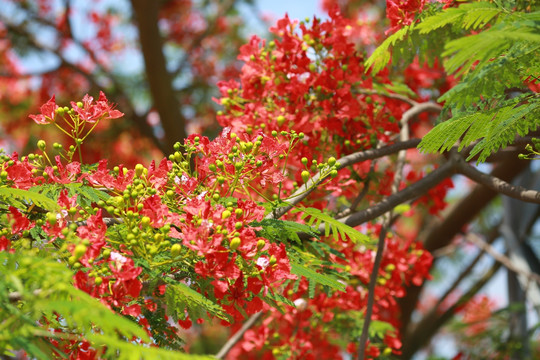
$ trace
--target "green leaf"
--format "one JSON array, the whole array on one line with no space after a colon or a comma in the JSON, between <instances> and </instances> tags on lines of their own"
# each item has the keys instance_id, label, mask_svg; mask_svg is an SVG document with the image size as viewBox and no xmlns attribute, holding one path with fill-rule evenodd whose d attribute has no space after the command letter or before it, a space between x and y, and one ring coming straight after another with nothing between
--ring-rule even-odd
<instances>
[{"instance_id":1,"label":"green leaf","mask_svg":"<svg viewBox=\"0 0 540 360\"><path fill-rule=\"evenodd\" d=\"M301 243L298 233L304 233L311 237L319 238L319 234L311 227L305 224L302 224L290 221L275 219L264 219L260 222L253 222L250 226L260 226L264 229L258 232L258 235L265 238L287 243L291 240L299 244Z\"/></svg>"},{"instance_id":2,"label":"green leaf","mask_svg":"<svg viewBox=\"0 0 540 360\"><path fill-rule=\"evenodd\" d=\"M49 211L58 211L60 208L56 202L41 194L26 190L16 188L0 187L0 197L2 197L5 202L12 204L16 207L20 207L21 204L17 202L14 202L13 198L23 200L30 204L34 204L37 206Z\"/></svg>"},{"instance_id":3,"label":"green leaf","mask_svg":"<svg viewBox=\"0 0 540 360\"><path fill-rule=\"evenodd\" d=\"M221 319L226 320L230 320L229 316L220 306L183 283L175 282L169 282L165 293L168 309L168 313L173 316L175 320L182 318L187 307L188 312L194 312L199 317L204 316L206 312L208 312Z\"/></svg>"},{"instance_id":4,"label":"green leaf","mask_svg":"<svg viewBox=\"0 0 540 360\"><path fill-rule=\"evenodd\" d=\"M367 73L371 67L372 73L374 75L383 70L390 61L391 57L390 47L395 45L397 41L402 41L414 28L414 24L412 24L402 28L395 33L388 37L372 54L365 62L365 70Z\"/></svg>"},{"instance_id":5,"label":"green leaf","mask_svg":"<svg viewBox=\"0 0 540 360\"><path fill-rule=\"evenodd\" d=\"M373 240L366 235L361 233L353 228L314 208L296 208L291 210L292 213L297 213L301 212L301 219L307 219L308 225L318 228L321 223L324 223L325 231L325 236L329 236L331 231L334 239L338 240L338 235L344 242L348 239L356 243L369 244L374 244Z\"/></svg>"},{"instance_id":6,"label":"green leaf","mask_svg":"<svg viewBox=\"0 0 540 360\"><path fill-rule=\"evenodd\" d=\"M326 286L339 291L345 291L346 285L338 281L329 275L321 274L310 268L299 263L291 261L291 272L296 275L304 277L312 284L318 284Z\"/></svg>"},{"instance_id":7,"label":"green leaf","mask_svg":"<svg viewBox=\"0 0 540 360\"><path fill-rule=\"evenodd\" d=\"M463 4L456 8L449 8L435 14L421 21L417 28L420 34L427 34L433 31L448 25L459 26L460 28L467 29L471 28L474 29L483 26L499 14L503 12L503 9L497 7L497 5L487 2L475 2L477 3Z\"/></svg>"},{"instance_id":8,"label":"green leaf","mask_svg":"<svg viewBox=\"0 0 540 360\"><path fill-rule=\"evenodd\" d=\"M109 359L128 360L155 359L172 360L205 360L216 359L212 356L186 354L178 351L172 351L160 348L145 346L101 335L102 334L92 334L87 337L92 343L102 345L98 348L106 348L105 356Z\"/></svg>"},{"instance_id":9,"label":"green leaf","mask_svg":"<svg viewBox=\"0 0 540 360\"><path fill-rule=\"evenodd\" d=\"M69 191L70 196L77 194L77 203L82 206L88 206L92 203L96 203L101 200L106 202L111 196L107 193L90 186L87 186L80 183L73 183L71 184L66 184L65 186Z\"/></svg>"},{"instance_id":10,"label":"green leaf","mask_svg":"<svg viewBox=\"0 0 540 360\"><path fill-rule=\"evenodd\" d=\"M517 135L525 136L532 130L537 129L540 124L540 98L526 94L516 98L501 102L498 106L485 112L469 113L452 118L438 125L425 135L418 147L423 152L442 152L448 150L461 139L458 151L482 138L473 148L467 160L479 155L478 162L484 161L493 153L513 142Z\"/></svg>"}]
</instances>

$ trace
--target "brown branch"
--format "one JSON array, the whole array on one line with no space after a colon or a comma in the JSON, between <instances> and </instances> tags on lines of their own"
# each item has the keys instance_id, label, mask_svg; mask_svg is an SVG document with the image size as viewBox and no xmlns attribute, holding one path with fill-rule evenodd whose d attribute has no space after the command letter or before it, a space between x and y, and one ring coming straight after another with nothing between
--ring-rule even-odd
<instances>
[{"instance_id":1,"label":"brown branch","mask_svg":"<svg viewBox=\"0 0 540 360\"><path fill-rule=\"evenodd\" d=\"M359 341L358 360L363 360L365 356L365 352L369 335L369 327L373 311L375 295L375 290L378 274L378 270L382 261L382 260L386 237L391 216L386 216L383 226L380 231L375 258L372 271L370 275L370 279L368 287L368 298L366 306L366 312L362 329L362 332Z\"/></svg>"},{"instance_id":2,"label":"brown branch","mask_svg":"<svg viewBox=\"0 0 540 360\"><path fill-rule=\"evenodd\" d=\"M172 77L168 72L162 46L163 42L159 31L158 22L158 16L161 2L157 1L139 0L131 0L134 16L138 25L138 33L145 64L145 71L153 101L153 104L159 114L161 123L165 133L165 148L171 153L174 151L173 146L175 142L180 141L186 138L185 119L180 110L180 105L174 94L172 82Z\"/></svg>"},{"instance_id":3,"label":"brown branch","mask_svg":"<svg viewBox=\"0 0 540 360\"><path fill-rule=\"evenodd\" d=\"M230 0L221 5L218 1L217 6L222 5L214 14L211 18L207 20L207 25L206 29L202 32L195 38L192 41L186 49L184 49L184 55L176 69L173 73L173 77L177 77L181 73L185 66L188 62L191 54L195 48L199 47L204 39L217 29L218 21L221 18L235 6L236 0Z\"/></svg>"},{"instance_id":4,"label":"brown branch","mask_svg":"<svg viewBox=\"0 0 540 360\"><path fill-rule=\"evenodd\" d=\"M412 106L418 104L417 102L403 95L398 94L394 93L388 93L380 91L365 89L360 89L355 92L359 94L370 95L375 95L398 100L402 101Z\"/></svg>"},{"instance_id":5,"label":"brown branch","mask_svg":"<svg viewBox=\"0 0 540 360\"><path fill-rule=\"evenodd\" d=\"M530 281L534 281L540 284L540 275L530 272L515 265L513 261L508 257L500 253L496 250L488 243L483 240L475 234L470 233L466 236L466 240L472 243L484 252L492 256L495 260L499 262L509 270L519 275L523 275Z\"/></svg>"},{"instance_id":6,"label":"brown branch","mask_svg":"<svg viewBox=\"0 0 540 360\"><path fill-rule=\"evenodd\" d=\"M498 193L481 185L477 185L469 194L452 208L445 216L444 221L436 221L422 232L419 237L424 244L425 249L431 252L435 251L449 245L456 234L468 223L493 199L498 195ZM419 286L412 285L408 287L404 298L398 300L401 310L401 332L404 336L403 341L403 353L408 355L403 357L404 359L409 358L419 349L413 345L417 340L411 337L412 332L408 329L411 325L411 315L418 302L423 285ZM531 162L517 160L517 152L514 158L505 160L495 167L491 175L505 181L509 182L523 170Z\"/></svg>"},{"instance_id":7,"label":"brown branch","mask_svg":"<svg viewBox=\"0 0 540 360\"><path fill-rule=\"evenodd\" d=\"M419 338L425 345L436 333L428 333L429 329L436 321L439 315L439 311L442 304L459 285L464 279L471 275L471 272L480 260L485 254L484 252L478 252L474 259L470 262L468 266L461 271L459 275L445 292L442 296L440 296L436 304L423 316L421 320L414 324L414 327L410 328L410 333L407 337L412 339L417 342ZM489 233L487 243L493 243L499 235L498 226L497 226Z\"/></svg>"},{"instance_id":8,"label":"brown branch","mask_svg":"<svg viewBox=\"0 0 540 360\"><path fill-rule=\"evenodd\" d=\"M411 342L404 346L402 354L402 359L409 359L418 350L428 342L431 338L447 321L451 319L458 310L462 306L472 299L481 289L496 273L501 268L501 263L497 262L494 262L490 269L478 280L470 287L468 291L464 294L451 306L442 314L437 317L435 313L433 318L426 319L429 320L424 322L418 327L418 331L414 332L414 337L409 337Z\"/></svg>"},{"instance_id":9,"label":"brown branch","mask_svg":"<svg viewBox=\"0 0 540 360\"><path fill-rule=\"evenodd\" d=\"M451 159L430 173L420 180L404 189L394 194L389 196L370 208L354 213L344 218L339 219L339 221L353 227L374 219L382 215L388 211L399 205L422 195L428 190L432 188L448 177L454 174L455 161Z\"/></svg>"},{"instance_id":10,"label":"brown branch","mask_svg":"<svg viewBox=\"0 0 540 360\"><path fill-rule=\"evenodd\" d=\"M16 291L8 294L8 300L10 303L14 303L23 300L24 297L23 294L17 291ZM37 289L32 292L33 296L37 296L41 294L42 290L41 289Z\"/></svg>"},{"instance_id":11,"label":"brown branch","mask_svg":"<svg viewBox=\"0 0 540 360\"><path fill-rule=\"evenodd\" d=\"M215 356L216 359L223 359L228 353L242 338L246 331L250 329L258 320L263 314L263 312L258 312L250 317L243 325L240 330L237 331L222 347Z\"/></svg>"},{"instance_id":12,"label":"brown branch","mask_svg":"<svg viewBox=\"0 0 540 360\"><path fill-rule=\"evenodd\" d=\"M494 176L486 174L469 165L463 160L457 162L457 172L480 184L485 186L494 191L522 201L540 204L540 192L534 190L526 189L520 186L514 186Z\"/></svg>"},{"instance_id":13,"label":"brown branch","mask_svg":"<svg viewBox=\"0 0 540 360\"><path fill-rule=\"evenodd\" d=\"M375 289L380 266L382 261L385 244L386 235L393 222L393 212L391 210L385 214L382 228L380 232L377 247L376 254L372 270L368 287L368 299L366 307L366 311L362 331L359 342L358 360L364 360L367 343L369 336L369 329L372 316L375 297ZM403 174L403 168L405 164L406 156L406 150L401 150L398 154L398 158L396 164L396 169L390 193L394 194L398 192ZM399 138L400 142L406 142L409 138L409 129L408 122L410 118L410 113L415 111L415 106L403 114Z\"/></svg>"},{"instance_id":14,"label":"brown branch","mask_svg":"<svg viewBox=\"0 0 540 360\"><path fill-rule=\"evenodd\" d=\"M338 170L359 162L370 160L393 154L402 150L416 147L419 143L421 139L411 139L404 142L400 142L380 148L367 150L351 154L343 157L336 161L340 164ZM305 184L301 186L298 190L289 197L286 201L288 205L277 209L268 215L267 218L278 219L290 210L297 204L303 200L315 189L317 185L324 181L327 177L321 177L321 173L319 172Z\"/></svg>"}]
</instances>

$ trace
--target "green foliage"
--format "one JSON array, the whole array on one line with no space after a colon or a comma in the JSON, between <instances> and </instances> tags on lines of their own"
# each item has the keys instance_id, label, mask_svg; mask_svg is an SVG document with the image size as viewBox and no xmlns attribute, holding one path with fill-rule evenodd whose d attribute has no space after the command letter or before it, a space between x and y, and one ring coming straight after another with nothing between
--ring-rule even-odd
<instances>
[{"instance_id":1,"label":"green foliage","mask_svg":"<svg viewBox=\"0 0 540 360\"><path fill-rule=\"evenodd\" d=\"M498 106L486 111L471 114L467 112L460 116L455 116L451 119L438 125L422 139L419 148L426 152L447 151L462 137L458 151L482 138L471 151L467 160L479 155L478 162L484 161L491 154L513 142L517 133L521 136L527 135L531 130L535 130L540 124L540 99L527 94L500 103Z\"/></svg>"},{"instance_id":2,"label":"green foliage","mask_svg":"<svg viewBox=\"0 0 540 360\"><path fill-rule=\"evenodd\" d=\"M301 242L299 235L300 233L304 233L311 237L319 238L319 234L315 232L311 226L290 221L275 219L264 219L260 222L255 222L250 225L257 227L261 225L262 229L258 233L259 236L269 239L277 240L281 242L288 243L292 240L298 244Z\"/></svg>"},{"instance_id":3,"label":"green foliage","mask_svg":"<svg viewBox=\"0 0 540 360\"><path fill-rule=\"evenodd\" d=\"M365 62L366 72L371 68L372 72L376 74L385 68L388 63L390 62L392 54L390 50L390 46L395 46L405 39L408 34L414 29L414 24L410 25L402 28L395 33L390 36L379 46Z\"/></svg>"},{"instance_id":4,"label":"green foliage","mask_svg":"<svg viewBox=\"0 0 540 360\"><path fill-rule=\"evenodd\" d=\"M44 195L30 191L16 188L0 187L0 197L2 202L13 206L20 209L23 209L32 204L33 204L45 210L51 211L55 211L59 209L59 207L57 203Z\"/></svg>"},{"instance_id":5,"label":"green foliage","mask_svg":"<svg viewBox=\"0 0 540 360\"><path fill-rule=\"evenodd\" d=\"M317 227L323 223L324 223L325 231L324 235L328 236L332 233L333 238L337 240L339 235L343 241L351 240L356 243L368 244L372 244L373 240L366 235L345 224L340 222L329 215L325 214L319 210L314 208L297 208L290 211L293 213L302 213L301 218L306 220L307 225Z\"/></svg>"},{"instance_id":6,"label":"green foliage","mask_svg":"<svg viewBox=\"0 0 540 360\"><path fill-rule=\"evenodd\" d=\"M358 338L361 334L364 322L364 313L360 311L349 311L346 313L336 315L338 321L341 322L341 328L348 333L351 338ZM396 330L391 324L383 321L375 320L371 320L369 328L369 335L370 339L376 339L374 338L383 339L388 334L395 334Z\"/></svg>"},{"instance_id":7,"label":"green foliage","mask_svg":"<svg viewBox=\"0 0 540 360\"><path fill-rule=\"evenodd\" d=\"M141 341L148 342L149 338L144 330L135 323L113 312L101 303L84 292L75 288L71 284L72 273L63 263L46 258L36 251L25 253L19 251L18 253L0 252L0 354L10 356L12 349L22 349L32 357L42 359L52 358L55 350L49 340L89 340L96 350L106 349L105 358L116 359L140 359L145 358L168 359L181 359L188 358L202 359L206 357L192 357L181 353L152 348L137 343ZM54 328L63 330L63 332L53 332ZM139 339L136 343L133 339Z\"/></svg>"},{"instance_id":8,"label":"green foliage","mask_svg":"<svg viewBox=\"0 0 540 360\"><path fill-rule=\"evenodd\" d=\"M33 187L28 191L39 193L52 199L56 200L63 189L67 189L70 197L77 195L77 203L83 207L91 205L91 203L96 203L100 200L107 201L111 196L105 192L90 186L83 185L82 183L70 183L68 184L45 184Z\"/></svg>"},{"instance_id":9,"label":"green foliage","mask_svg":"<svg viewBox=\"0 0 540 360\"><path fill-rule=\"evenodd\" d=\"M433 55L433 49L427 49L421 44L437 41L444 44L444 50L439 51L444 60L445 70L461 80L458 84L437 100L445 104L441 116L451 115L449 119L437 125L420 143L419 149L426 152L447 151L459 141L459 151L479 140L467 159L477 156L479 162L485 161L489 155L512 143L517 135L523 136L537 128L539 115L538 96L527 89L524 82L533 80L538 81L540 66L537 60L540 56L540 13L534 5L531 12L516 10L522 8L519 2L495 2L481 1L466 4L429 14L419 24L405 27L384 41L366 62L366 66L377 72L383 69L390 60L390 49L393 62L409 61L401 56L404 48L424 59ZM445 30L448 35L441 38L441 30Z\"/></svg>"},{"instance_id":10,"label":"green foliage","mask_svg":"<svg viewBox=\"0 0 540 360\"><path fill-rule=\"evenodd\" d=\"M185 311L187 311L191 319L204 318L207 312L223 320L229 320L229 317L221 307L188 286L182 283L176 282L171 282L167 286L165 294L168 315L173 317L174 320L185 319Z\"/></svg>"},{"instance_id":11,"label":"green foliage","mask_svg":"<svg viewBox=\"0 0 540 360\"><path fill-rule=\"evenodd\" d=\"M297 262L291 262L291 272L296 275L305 277L311 284L318 284L329 287L336 290L341 291L345 291L346 287L345 283L340 282L333 276L325 274L321 274L317 272L310 266L305 265Z\"/></svg>"},{"instance_id":12,"label":"green foliage","mask_svg":"<svg viewBox=\"0 0 540 360\"><path fill-rule=\"evenodd\" d=\"M176 351L169 351L161 348L153 347L143 346L109 337L98 334L92 334L87 338L96 344L101 344L106 347L106 351L105 355L112 359L125 360L155 359L172 360L204 360L215 359L211 356L197 355L192 355Z\"/></svg>"}]
</instances>

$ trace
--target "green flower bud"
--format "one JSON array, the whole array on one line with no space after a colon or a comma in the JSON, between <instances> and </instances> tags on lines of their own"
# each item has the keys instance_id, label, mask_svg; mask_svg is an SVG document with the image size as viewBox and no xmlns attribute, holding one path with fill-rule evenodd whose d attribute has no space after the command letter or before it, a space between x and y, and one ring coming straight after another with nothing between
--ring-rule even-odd
<instances>
[{"instance_id":1,"label":"green flower bud","mask_svg":"<svg viewBox=\"0 0 540 360\"><path fill-rule=\"evenodd\" d=\"M230 250L235 250L239 247L241 243L241 239L238 237L234 237L230 242Z\"/></svg>"},{"instance_id":2,"label":"green flower bud","mask_svg":"<svg viewBox=\"0 0 540 360\"><path fill-rule=\"evenodd\" d=\"M310 173L308 171L304 170L303 172L302 170L301 177L305 184L306 183L307 183L310 178Z\"/></svg>"},{"instance_id":3,"label":"green flower bud","mask_svg":"<svg viewBox=\"0 0 540 360\"><path fill-rule=\"evenodd\" d=\"M87 249L87 246L83 244L79 244L75 247L73 255L77 261L79 259L86 253Z\"/></svg>"},{"instance_id":4,"label":"green flower bud","mask_svg":"<svg viewBox=\"0 0 540 360\"><path fill-rule=\"evenodd\" d=\"M137 164L135 167L135 173L137 177L141 177L143 173L145 168L144 167L142 164Z\"/></svg>"},{"instance_id":5,"label":"green flower bud","mask_svg":"<svg viewBox=\"0 0 540 360\"><path fill-rule=\"evenodd\" d=\"M44 140L40 140L37 142L37 146L39 150L44 151L45 151L46 147L46 142Z\"/></svg>"}]
</instances>

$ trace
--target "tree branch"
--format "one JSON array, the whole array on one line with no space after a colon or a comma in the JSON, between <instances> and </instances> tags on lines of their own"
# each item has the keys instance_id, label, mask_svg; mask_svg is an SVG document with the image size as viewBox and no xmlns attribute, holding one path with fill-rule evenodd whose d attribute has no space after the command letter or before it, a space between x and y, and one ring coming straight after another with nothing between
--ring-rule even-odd
<instances>
[{"instance_id":1,"label":"tree branch","mask_svg":"<svg viewBox=\"0 0 540 360\"><path fill-rule=\"evenodd\" d=\"M468 291L464 294L451 306L442 314L432 319L430 318L421 329L422 331L415 332L415 336L410 338L411 342L404 346L402 353L402 359L408 359L426 343L446 322L452 318L459 308L468 302L491 279L501 267L501 263L497 262L494 262L490 269L475 283L470 287Z\"/></svg>"},{"instance_id":2,"label":"tree branch","mask_svg":"<svg viewBox=\"0 0 540 360\"><path fill-rule=\"evenodd\" d=\"M375 297L375 289L380 266L382 261L386 237L388 231L392 225L393 208L384 217L383 225L379 235L377 250L372 270L368 287L368 299L366 307L366 312L359 344L358 360L363 360L365 356L365 351L369 337L369 328L372 316ZM395 175L392 184L391 193L394 194L398 192L402 178L406 157L406 150L401 150L398 154ZM408 113L414 111L414 107L403 114L399 138L400 142L406 142L409 138Z\"/></svg>"},{"instance_id":3,"label":"tree branch","mask_svg":"<svg viewBox=\"0 0 540 360\"><path fill-rule=\"evenodd\" d=\"M534 281L540 284L540 275L530 272L515 265L513 261L508 257L500 253L492 247L493 246L483 240L475 234L470 233L465 236L466 240L472 243L484 252L492 256L495 260L499 262L509 270L519 275L523 275L530 281Z\"/></svg>"},{"instance_id":4,"label":"tree branch","mask_svg":"<svg viewBox=\"0 0 540 360\"><path fill-rule=\"evenodd\" d=\"M471 275L471 272L476 265L485 254L484 252L480 251L470 263L467 267L462 270L459 275L452 284L438 300L436 304L423 316L421 320L416 323L411 327L410 332L407 336L407 338L412 339L413 342L418 342L418 345L411 345L411 347L417 347L421 346L420 340L424 344L428 342L435 333L431 332L430 333L432 324L436 322L440 312L440 308L443 303L465 278ZM487 243L492 243L499 236L498 225L489 233Z\"/></svg>"},{"instance_id":5,"label":"tree branch","mask_svg":"<svg viewBox=\"0 0 540 360\"><path fill-rule=\"evenodd\" d=\"M258 320L264 313L261 311L251 316L243 325L240 330L237 331L222 347L215 356L217 360L218 359L223 359L228 353L242 338L246 331L250 329Z\"/></svg>"},{"instance_id":6,"label":"tree branch","mask_svg":"<svg viewBox=\"0 0 540 360\"><path fill-rule=\"evenodd\" d=\"M180 110L180 105L175 96L172 83L172 77L168 72L166 66L166 61L163 53L162 40L158 25L158 15L161 2L157 1L137 0L131 0L135 19L138 25L138 33L145 64L145 70L155 108L159 114L161 123L165 133L165 149L171 153L174 151L173 146L175 142L180 141L186 138L185 123L185 119Z\"/></svg>"},{"instance_id":7,"label":"tree branch","mask_svg":"<svg viewBox=\"0 0 540 360\"><path fill-rule=\"evenodd\" d=\"M354 153L343 157L336 161L341 165L337 168L339 170L356 163L362 162L367 160L371 160L399 152L401 150L413 148L419 144L420 139L411 139L406 141L397 143L376 149L372 149ZM289 204L288 205L277 209L268 215L267 218L278 219L307 197L316 187L318 185L328 178L326 177L321 178L320 171L315 176L302 186L285 201Z\"/></svg>"},{"instance_id":8,"label":"tree branch","mask_svg":"<svg viewBox=\"0 0 540 360\"><path fill-rule=\"evenodd\" d=\"M457 172L480 184L481 184L494 191L522 201L540 204L540 192L534 190L526 189L520 186L514 186L494 176L486 174L467 164L464 160L457 161L456 168Z\"/></svg>"},{"instance_id":9,"label":"tree branch","mask_svg":"<svg viewBox=\"0 0 540 360\"><path fill-rule=\"evenodd\" d=\"M432 252L447 246L458 232L478 214L498 193L481 185L477 185L469 194L452 208L445 216L444 221L435 220L432 225L425 229L419 236L424 245L425 249ZM404 336L403 341L403 353L412 356L416 350L412 345L417 339L410 337L411 315L418 302L423 285L419 286L412 285L407 288L405 297L398 300L401 310L401 332ZM491 175L505 181L510 181L531 163L517 159L518 152L515 157L511 159L507 159L494 168ZM407 356L402 356L405 360Z\"/></svg>"},{"instance_id":10,"label":"tree branch","mask_svg":"<svg viewBox=\"0 0 540 360\"><path fill-rule=\"evenodd\" d=\"M422 195L428 190L432 188L448 177L454 174L455 160L451 159L430 173L420 180L406 188L394 194L389 196L370 208L354 213L338 220L352 227L357 226L380 216L389 211L398 205Z\"/></svg>"}]
</instances>

